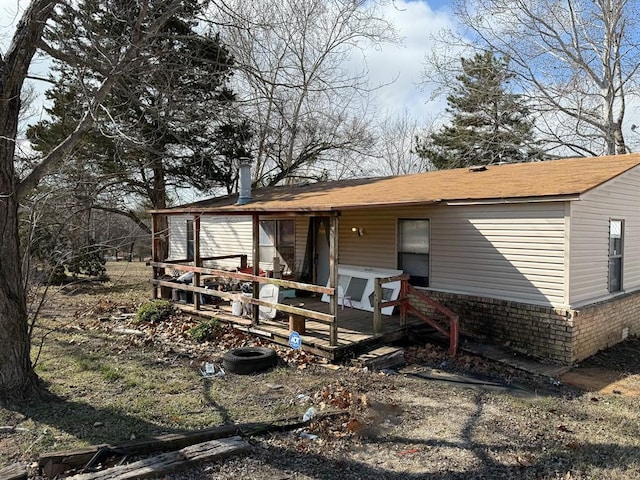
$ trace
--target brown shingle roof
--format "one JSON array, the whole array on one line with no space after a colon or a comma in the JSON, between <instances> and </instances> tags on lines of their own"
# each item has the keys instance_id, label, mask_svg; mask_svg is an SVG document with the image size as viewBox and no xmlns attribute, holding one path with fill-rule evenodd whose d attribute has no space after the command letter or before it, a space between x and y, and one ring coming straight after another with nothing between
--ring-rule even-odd
<instances>
[{"instance_id":1,"label":"brown shingle roof","mask_svg":"<svg viewBox=\"0 0 640 480\"><path fill-rule=\"evenodd\" d=\"M232 213L259 211L325 211L378 206L395 206L427 204L442 201L492 201L504 199L517 199L574 196L584 193L640 164L640 153L616 156L569 159L539 162L488 166L485 171L472 171L467 168L445 170L402 176L346 180L295 186L272 187L254 190L252 202L242 206L235 205L237 195L215 198L177 207L171 211L214 211Z\"/></svg>"}]
</instances>

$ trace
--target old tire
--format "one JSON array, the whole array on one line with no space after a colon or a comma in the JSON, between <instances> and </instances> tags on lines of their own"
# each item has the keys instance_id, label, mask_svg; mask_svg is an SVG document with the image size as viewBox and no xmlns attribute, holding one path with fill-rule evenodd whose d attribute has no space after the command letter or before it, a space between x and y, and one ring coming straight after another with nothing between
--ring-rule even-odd
<instances>
[{"instance_id":1,"label":"old tire","mask_svg":"<svg viewBox=\"0 0 640 480\"><path fill-rule=\"evenodd\" d=\"M223 355L223 368L229 372L239 374L249 374L263 371L269 369L277 364L277 354L273 349L264 347L243 347L230 350Z\"/></svg>"}]
</instances>

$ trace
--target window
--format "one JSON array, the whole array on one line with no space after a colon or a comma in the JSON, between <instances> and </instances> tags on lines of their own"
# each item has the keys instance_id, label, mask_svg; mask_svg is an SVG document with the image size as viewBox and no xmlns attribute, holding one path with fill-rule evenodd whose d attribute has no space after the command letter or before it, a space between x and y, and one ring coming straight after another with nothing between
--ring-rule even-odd
<instances>
[{"instance_id":1,"label":"window","mask_svg":"<svg viewBox=\"0 0 640 480\"><path fill-rule=\"evenodd\" d=\"M186 220L186 249L187 261L194 261L194 224L193 220Z\"/></svg>"},{"instance_id":2,"label":"window","mask_svg":"<svg viewBox=\"0 0 640 480\"><path fill-rule=\"evenodd\" d=\"M425 219L398 219L398 269L400 269L410 276L410 283L415 286L427 287L429 284L429 220Z\"/></svg>"},{"instance_id":3,"label":"window","mask_svg":"<svg viewBox=\"0 0 640 480\"><path fill-rule=\"evenodd\" d=\"M260 222L259 243L259 249L260 261L271 263L274 257L279 257L281 263L285 265L285 270L292 271L295 263L295 226L293 220L268 220Z\"/></svg>"},{"instance_id":4,"label":"window","mask_svg":"<svg viewBox=\"0 0 640 480\"><path fill-rule=\"evenodd\" d=\"M622 291L623 256L624 242L624 220L615 220L611 219L609 227L609 277L608 279L609 291L611 293Z\"/></svg>"}]
</instances>

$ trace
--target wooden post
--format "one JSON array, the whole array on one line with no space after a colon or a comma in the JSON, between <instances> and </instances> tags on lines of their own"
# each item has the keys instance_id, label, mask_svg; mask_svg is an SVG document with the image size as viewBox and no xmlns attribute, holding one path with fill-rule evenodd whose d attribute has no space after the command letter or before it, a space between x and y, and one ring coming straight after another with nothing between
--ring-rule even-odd
<instances>
[{"instance_id":1,"label":"wooden post","mask_svg":"<svg viewBox=\"0 0 640 480\"><path fill-rule=\"evenodd\" d=\"M200 215L194 215L194 267L202 267L202 263L200 247L200 239L201 217ZM200 310L200 294L196 292L193 292L193 302L195 311ZM200 272L194 272L193 279L193 286L200 287Z\"/></svg>"},{"instance_id":2,"label":"wooden post","mask_svg":"<svg viewBox=\"0 0 640 480\"><path fill-rule=\"evenodd\" d=\"M294 331L302 335L306 333L305 317L301 315L290 313L289 316L289 330L293 332Z\"/></svg>"},{"instance_id":3,"label":"wooden post","mask_svg":"<svg viewBox=\"0 0 640 480\"><path fill-rule=\"evenodd\" d=\"M338 234L339 230L339 218L337 213L330 217L330 224L329 247L330 251L329 260L329 287L334 289L334 293L330 298L330 314L334 316L333 322L330 326L330 346L336 346L338 342L338 272L339 258L338 254L339 242Z\"/></svg>"},{"instance_id":4,"label":"wooden post","mask_svg":"<svg viewBox=\"0 0 640 480\"><path fill-rule=\"evenodd\" d=\"M408 278L401 279L401 284L400 297L402 301L400 308L400 320L401 326L407 326L407 305L409 300L408 297Z\"/></svg>"},{"instance_id":5,"label":"wooden post","mask_svg":"<svg viewBox=\"0 0 640 480\"><path fill-rule=\"evenodd\" d=\"M382 286L380 278L374 278L374 307L373 328L374 334L378 334L382 332L382 317L381 306L380 306L382 298Z\"/></svg>"},{"instance_id":6,"label":"wooden post","mask_svg":"<svg viewBox=\"0 0 640 480\"><path fill-rule=\"evenodd\" d=\"M459 336L459 319L458 315L453 315L455 316L450 317L450 332L449 330L450 338L450 356L456 356L458 348Z\"/></svg>"},{"instance_id":7,"label":"wooden post","mask_svg":"<svg viewBox=\"0 0 640 480\"><path fill-rule=\"evenodd\" d=\"M253 276L259 276L260 266L260 253L259 249L260 231L260 219L258 214L254 214L252 223L253 231ZM255 325L259 324L259 305L253 303L253 324ZM257 281L252 283L253 299L259 299L259 291L260 285Z\"/></svg>"},{"instance_id":8,"label":"wooden post","mask_svg":"<svg viewBox=\"0 0 640 480\"><path fill-rule=\"evenodd\" d=\"M158 223L158 219L157 214L152 214L152 230L151 234L152 240L152 262L159 262L158 253L158 241L157 237ZM152 298L157 300L158 296L158 289L154 283L152 286ZM158 280L158 268L154 266L152 270L152 276L153 280Z\"/></svg>"}]
</instances>

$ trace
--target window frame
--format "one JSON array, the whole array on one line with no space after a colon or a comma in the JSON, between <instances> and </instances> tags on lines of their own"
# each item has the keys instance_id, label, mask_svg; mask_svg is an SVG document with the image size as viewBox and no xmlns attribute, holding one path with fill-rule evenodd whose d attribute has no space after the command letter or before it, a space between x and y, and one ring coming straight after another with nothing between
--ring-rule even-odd
<instances>
[{"instance_id":1,"label":"window frame","mask_svg":"<svg viewBox=\"0 0 640 480\"><path fill-rule=\"evenodd\" d=\"M295 262L295 220L290 218L284 219L261 219L259 223L260 233L259 238L260 262L272 264L275 255L279 258L282 266L289 272L293 271L293 264L289 264ZM285 222L290 222L292 230L290 242L284 242L281 225ZM272 249L273 253L268 259L263 254L263 249ZM285 249L290 249L290 260L289 262L281 252ZM274 228L267 229L262 226L268 223L272 223ZM270 243L262 243L265 236L269 239Z\"/></svg>"},{"instance_id":2,"label":"window frame","mask_svg":"<svg viewBox=\"0 0 640 480\"><path fill-rule=\"evenodd\" d=\"M421 255L426 257L427 277L410 274L410 283L415 286L425 288L430 287L431 271L431 222L430 218L420 217L409 217L407 218L397 218L396 225L396 259L397 269L401 270L408 274L403 266L402 259L403 254ZM404 222L412 222L427 222L428 231L426 240L428 253L423 253L408 251L403 251L401 248L402 236L402 229L401 224Z\"/></svg>"},{"instance_id":3,"label":"window frame","mask_svg":"<svg viewBox=\"0 0 640 480\"><path fill-rule=\"evenodd\" d=\"M189 261L193 261L195 258L195 239L194 220L190 219L186 219L186 226L186 260Z\"/></svg>"},{"instance_id":4,"label":"window frame","mask_svg":"<svg viewBox=\"0 0 640 480\"><path fill-rule=\"evenodd\" d=\"M612 294L618 293L623 291L623 285L624 277L623 273L624 269L624 243L625 223L624 219L614 218L609 218L608 241L608 271L607 280L608 292ZM612 241L612 226L614 222L620 222L620 245L619 252L616 253ZM618 288L614 287L612 282L613 278L612 273L612 266L614 261L619 261L619 267L618 278L615 279L618 284Z\"/></svg>"}]
</instances>

